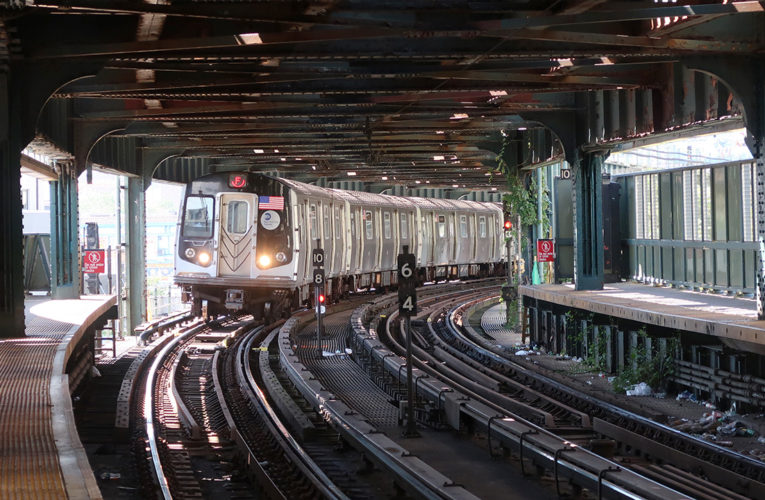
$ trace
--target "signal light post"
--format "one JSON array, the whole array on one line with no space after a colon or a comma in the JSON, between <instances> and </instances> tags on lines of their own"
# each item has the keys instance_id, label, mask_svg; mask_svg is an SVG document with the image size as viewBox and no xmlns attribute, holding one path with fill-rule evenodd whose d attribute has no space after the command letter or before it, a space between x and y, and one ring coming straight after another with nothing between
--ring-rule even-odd
<instances>
[{"instance_id":1,"label":"signal light post","mask_svg":"<svg viewBox=\"0 0 765 500\"><path fill-rule=\"evenodd\" d=\"M314 303L316 311L317 325L316 336L317 334L317 345L318 355L320 358L322 354L321 337L323 329L322 320L325 308L324 303L326 299L324 293L325 274L324 273L324 253L323 249L314 249L312 253L314 293Z\"/></svg>"},{"instance_id":2,"label":"signal light post","mask_svg":"<svg viewBox=\"0 0 765 500\"><path fill-rule=\"evenodd\" d=\"M414 416L414 386L412 372L412 359L411 328L410 319L412 314L416 314L417 305L416 296L416 282L415 273L416 261L415 256L408 251L408 245L404 245L402 253L398 255L398 283L399 315L405 317L406 361L407 385L407 424L406 429L403 433L403 437L419 437Z\"/></svg>"}]
</instances>

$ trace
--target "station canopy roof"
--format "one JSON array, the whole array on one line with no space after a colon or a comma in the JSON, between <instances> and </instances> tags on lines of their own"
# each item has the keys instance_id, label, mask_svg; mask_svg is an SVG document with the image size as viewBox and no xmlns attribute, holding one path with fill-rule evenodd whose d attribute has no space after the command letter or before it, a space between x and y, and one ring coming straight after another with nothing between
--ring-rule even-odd
<instances>
[{"instance_id":1,"label":"station canopy roof","mask_svg":"<svg viewBox=\"0 0 765 500\"><path fill-rule=\"evenodd\" d=\"M484 188L492 185L498 154L519 169L564 159L561 137L569 133L591 147L620 148L679 130L741 128L742 106L732 93L708 72L691 71L699 66L762 54L763 2L551 0L465 1L396 0L377 3L365 0L232 2L53 0L44 2L12 0L0 13L0 62L11 75L26 71L38 78L60 81L36 126L33 148L44 149L47 141L77 157L134 173L147 165L160 165L149 175L179 182L204 172L243 169L276 173L306 181L317 177L392 184L427 180L432 185ZM142 167L132 166L138 151Z\"/></svg>"}]
</instances>

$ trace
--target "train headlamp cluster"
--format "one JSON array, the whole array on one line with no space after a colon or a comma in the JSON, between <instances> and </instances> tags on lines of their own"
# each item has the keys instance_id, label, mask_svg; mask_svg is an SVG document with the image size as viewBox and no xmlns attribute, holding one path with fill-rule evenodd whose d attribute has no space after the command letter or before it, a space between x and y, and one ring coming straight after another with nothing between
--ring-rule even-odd
<instances>
[{"instance_id":1,"label":"train headlamp cluster","mask_svg":"<svg viewBox=\"0 0 765 500\"><path fill-rule=\"evenodd\" d=\"M193 248L189 247L184 251L184 255L190 260L195 259L198 264L202 266L208 266L211 262L211 254L207 251L203 249L198 252Z\"/></svg>"},{"instance_id":2,"label":"train headlamp cluster","mask_svg":"<svg viewBox=\"0 0 765 500\"><path fill-rule=\"evenodd\" d=\"M264 269L274 266L276 263L281 264L285 263L288 258L285 252L279 250L273 257L269 254L262 254L258 255L257 260L257 264L259 268Z\"/></svg>"}]
</instances>

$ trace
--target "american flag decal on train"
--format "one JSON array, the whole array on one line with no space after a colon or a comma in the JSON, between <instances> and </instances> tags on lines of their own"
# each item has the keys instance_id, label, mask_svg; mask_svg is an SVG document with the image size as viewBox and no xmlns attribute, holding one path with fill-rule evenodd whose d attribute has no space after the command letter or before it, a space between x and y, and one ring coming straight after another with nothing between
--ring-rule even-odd
<instances>
[{"instance_id":1,"label":"american flag decal on train","mask_svg":"<svg viewBox=\"0 0 765 500\"><path fill-rule=\"evenodd\" d=\"M284 210L284 197L280 196L259 196L259 209L262 210L272 209L273 210Z\"/></svg>"}]
</instances>

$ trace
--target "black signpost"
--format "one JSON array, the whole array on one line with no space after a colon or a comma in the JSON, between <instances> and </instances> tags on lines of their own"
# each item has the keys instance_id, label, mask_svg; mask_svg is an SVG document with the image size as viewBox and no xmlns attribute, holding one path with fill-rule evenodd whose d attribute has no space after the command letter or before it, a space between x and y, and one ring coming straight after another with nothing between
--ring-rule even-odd
<instances>
[{"instance_id":1,"label":"black signpost","mask_svg":"<svg viewBox=\"0 0 765 500\"><path fill-rule=\"evenodd\" d=\"M323 294L325 278L324 269L324 259L325 255L323 249L314 249L312 253L313 275L314 292L317 323L317 345L319 357L322 353L321 340L323 308L323 302L320 300Z\"/></svg>"},{"instance_id":2,"label":"black signpost","mask_svg":"<svg viewBox=\"0 0 765 500\"><path fill-rule=\"evenodd\" d=\"M416 265L415 255L408 253L408 246L403 246L403 252L398 255L398 283L399 315L405 318L407 390L408 399L407 404L407 425L403 435L407 437L418 437L414 415L414 392L412 370L412 353L410 320L412 314L416 314L417 307L415 269Z\"/></svg>"}]
</instances>

